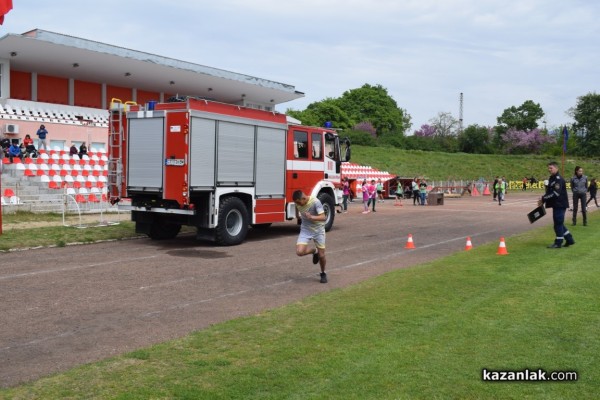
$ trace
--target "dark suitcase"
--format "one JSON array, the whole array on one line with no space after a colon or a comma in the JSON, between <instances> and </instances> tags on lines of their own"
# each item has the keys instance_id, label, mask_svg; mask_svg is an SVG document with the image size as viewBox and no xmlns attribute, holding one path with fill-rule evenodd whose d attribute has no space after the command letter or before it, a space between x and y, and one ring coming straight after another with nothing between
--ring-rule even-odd
<instances>
[{"instance_id":1,"label":"dark suitcase","mask_svg":"<svg viewBox=\"0 0 600 400\"><path fill-rule=\"evenodd\" d=\"M527 214L528 220L529 218L530 223L533 223L541 218L546 215L546 211L544 206L543 205L536 208Z\"/></svg>"}]
</instances>

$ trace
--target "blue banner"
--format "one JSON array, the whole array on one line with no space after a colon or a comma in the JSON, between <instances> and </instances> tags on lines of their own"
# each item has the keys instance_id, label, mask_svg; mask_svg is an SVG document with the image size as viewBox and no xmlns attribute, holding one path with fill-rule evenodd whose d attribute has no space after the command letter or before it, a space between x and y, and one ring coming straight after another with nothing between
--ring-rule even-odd
<instances>
[{"instance_id":1,"label":"blue banner","mask_svg":"<svg viewBox=\"0 0 600 400\"><path fill-rule=\"evenodd\" d=\"M568 130L566 126L564 127L563 128L563 153L566 153L567 151L567 143L569 136Z\"/></svg>"}]
</instances>

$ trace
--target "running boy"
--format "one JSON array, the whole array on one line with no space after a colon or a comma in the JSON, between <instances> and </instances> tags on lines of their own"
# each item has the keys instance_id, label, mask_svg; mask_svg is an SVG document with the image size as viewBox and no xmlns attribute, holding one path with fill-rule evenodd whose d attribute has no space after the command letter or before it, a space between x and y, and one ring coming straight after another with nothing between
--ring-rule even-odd
<instances>
[{"instance_id":1,"label":"running boy","mask_svg":"<svg viewBox=\"0 0 600 400\"><path fill-rule=\"evenodd\" d=\"M312 254L313 265L319 263L321 268L320 279L320 283L327 283L327 276L325 270L326 265L325 248L325 222L327 218L322 204L317 198L307 196L300 190L293 192L293 200L296 206L296 213L298 218L301 218L301 226L296 245L296 255L301 256ZM315 249L309 249L308 244L311 239L315 242Z\"/></svg>"}]
</instances>

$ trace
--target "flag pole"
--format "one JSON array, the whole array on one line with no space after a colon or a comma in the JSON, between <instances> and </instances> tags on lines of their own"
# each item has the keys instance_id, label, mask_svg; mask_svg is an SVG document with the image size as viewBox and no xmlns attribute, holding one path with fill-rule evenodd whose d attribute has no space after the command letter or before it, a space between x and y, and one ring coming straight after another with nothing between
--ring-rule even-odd
<instances>
[{"instance_id":1,"label":"flag pole","mask_svg":"<svg viewBox=\"0 0 600 400\"><path fill-rule=\"evenodd\" d=\"M562 155L561 170L562 170L561 172L564 178L565 174L565 152L563 148Z\"/></svg>"},{"instance_id":2,"label":"flag pole","mask_svg":"<svg viewBox=\"0 0 600 400\"><path fill-rule=\"evenodd\" d=\"M568 136L569 138L568 130L566 126L564 126L563 129L563 136L562 157L561 167L562 171L562 175L565 176L565 155L567 150L567 146Z\"/></svg>"}]
</instances>

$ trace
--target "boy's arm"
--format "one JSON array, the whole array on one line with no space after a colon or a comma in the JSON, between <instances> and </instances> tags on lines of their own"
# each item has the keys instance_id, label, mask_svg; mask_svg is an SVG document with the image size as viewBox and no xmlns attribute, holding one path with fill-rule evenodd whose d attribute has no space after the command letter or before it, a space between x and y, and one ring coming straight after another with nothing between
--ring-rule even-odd
<instances>
[{"instance_id":1,"label":"boy's arm","mask_svg":"<svg viewBox=\"0 0 600 400\"><path fill-rule=\"evenodd\" d=\"M304 216L307 219L313 221L326 221L327 217L324 211L321 214L317 215L311 215L310 213L306 212Z\"/></svg>"}]
</instances>

